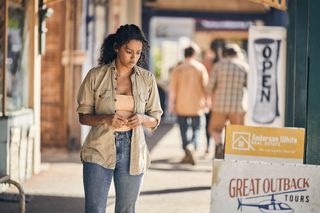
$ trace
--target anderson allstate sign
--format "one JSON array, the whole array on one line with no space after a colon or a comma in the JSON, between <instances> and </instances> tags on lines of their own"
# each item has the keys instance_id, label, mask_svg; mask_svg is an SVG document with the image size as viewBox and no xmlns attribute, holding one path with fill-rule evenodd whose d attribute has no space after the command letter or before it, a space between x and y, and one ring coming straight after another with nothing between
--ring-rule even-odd
<instances>
[{"instance_id":1,"label":"anderson allstate sign","mask_svg":"<svg viewBox=\"0 0 320 213\"><path fill-rule=\"evenodd\" d=\"M238 213L242 212L249 213L289 213L293 212L302 213L318 213L320 208L320 190L318 190L320 186L320 167L316 166L298 165L284 165L272 163L263 163L243 161L238 162L236 161L214 160L213 169L212 191L211 204L211 213Z\"/></svg>"}]
</instances>

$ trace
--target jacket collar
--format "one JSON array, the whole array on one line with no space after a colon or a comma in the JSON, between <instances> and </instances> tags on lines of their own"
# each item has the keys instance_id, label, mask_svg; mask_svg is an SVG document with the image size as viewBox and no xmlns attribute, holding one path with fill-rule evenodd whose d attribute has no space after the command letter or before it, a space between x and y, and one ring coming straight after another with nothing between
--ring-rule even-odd
<instances>
[{"instance_id":1,"label":"jacket collar","mask_svg":"<svg viewBox=\"0 0 320 213\"><path fill-rule=\"evenodd\" d=\"M135 65L133 68L133 74L136 74L141 75L141 68L139 66ZM116 71L115 60L113 60L109 65L109 70L110 68L112 72Z\"/></svg>"}]
</instances>

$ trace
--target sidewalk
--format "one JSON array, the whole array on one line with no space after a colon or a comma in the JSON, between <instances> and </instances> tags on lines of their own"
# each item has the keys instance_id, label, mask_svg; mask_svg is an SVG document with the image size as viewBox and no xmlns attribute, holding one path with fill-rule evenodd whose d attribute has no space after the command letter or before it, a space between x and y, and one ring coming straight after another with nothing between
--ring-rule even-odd
<instances>
[{"instance_id":1,"label":"sidewalk","mask_svg":"<svg viewBox=\"0 0 320 213\"><path fill-rule=\"evenodd\" d=\"M212 161L209 156L201 156L204 152L204 146L205 144L204 137L201 143L197 154L198 162L196 166L187 165L178 163L183 156L179 132L179 128L175 125L168 124L164 124L160 126L155 135L149 136L148 144L151 150L152 163L150 168L144 176L144 182L136 211L138 213L195 213L207 213L210 209L210 197ZM63 213L84 212L84 197L82 181L82 165L79 159L79 153L62 153L55 150L48 150L42 154L43 163L41 172L23 184L24 189L27 195L29 201L26 205L27 213L48 212ZM18 212L18 203L10 202L0 201L0 213L9 213ZM114 212L114 189L111 188L107 209L108 213ZM15 188L10 188L8 192L15 192Z\"/></svg>"}]
</instances>

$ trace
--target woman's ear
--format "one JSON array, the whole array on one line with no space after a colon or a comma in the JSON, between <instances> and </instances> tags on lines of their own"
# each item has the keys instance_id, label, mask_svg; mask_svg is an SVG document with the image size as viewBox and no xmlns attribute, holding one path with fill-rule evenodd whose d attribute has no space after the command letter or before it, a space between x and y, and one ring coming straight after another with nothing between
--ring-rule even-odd
<instances>
[{"instance_id":1,"label":"woman's ear","mask_svg":"<svg viewBox=\"0 0 320 213\"><path fill-rule=\"evenodd\" d=\"M116 53L118 52L118 48L116 44L114 44L113 47Z\"/></svg>"}]
</instances>

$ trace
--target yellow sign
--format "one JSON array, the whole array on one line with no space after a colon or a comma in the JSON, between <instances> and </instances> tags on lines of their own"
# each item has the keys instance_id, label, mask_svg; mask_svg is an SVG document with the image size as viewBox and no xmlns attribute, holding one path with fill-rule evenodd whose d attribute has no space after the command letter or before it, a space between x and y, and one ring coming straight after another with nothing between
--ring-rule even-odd
<instances>
[{"instance_id":1,"label":"yellow sign","mask_svg":"<svg viewBox=\"0 0 320 213\"><path fill-rule=\"evenodd\" d=\"M233 155L250 156L268 158L283 158L292 159L303 160L304 148L304 138L305 130L301 128L281 128L259 127L248 126L234 125L229 125L226 127L225 150L225 154L227 158L229 155Z\"/></svg>"}]
</instances>

